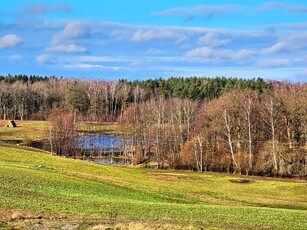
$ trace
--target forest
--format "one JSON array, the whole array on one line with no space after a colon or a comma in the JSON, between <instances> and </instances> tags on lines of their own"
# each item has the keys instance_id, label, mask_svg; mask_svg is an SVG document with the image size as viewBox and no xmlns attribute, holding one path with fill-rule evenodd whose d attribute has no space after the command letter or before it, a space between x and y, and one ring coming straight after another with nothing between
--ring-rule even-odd
<instances>
[{"instance_id":1,"label":"forest","mask_svg":"<svg viewBox=\"0 0 307 230\"><path fill-rule=\"evenodd\" d=\"M212 171L251 175L307 177L307 84L286 82L266 81L260 78L246 79L219 77L214 78L202 77L174 77L166 79L158 78L154 79L129 81L124 79L117 81L110 82L99 80L87 80L21 75L0 76L0 115L2 119L39 120L47 120L58 111L64 111L67 116L60 117L72 117L73 121L101 122L117 122L123 133L133 139L136 163L142 162L144 157L149 155L158 162L159 168L185 169L199 171Z\"/></svg>"}]
</instances>

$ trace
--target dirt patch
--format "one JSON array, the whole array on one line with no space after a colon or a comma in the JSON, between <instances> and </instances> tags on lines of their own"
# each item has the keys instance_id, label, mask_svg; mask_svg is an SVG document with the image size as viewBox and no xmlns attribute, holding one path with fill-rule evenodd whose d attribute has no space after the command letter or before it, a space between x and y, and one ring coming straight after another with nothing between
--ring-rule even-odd
<instances>
[{"instance_id":1,"label":"dirt patch","mask_svg":"<svg viewBox=\"0 0 307 230\"><path fill-rule=\"evenodd\" d=\"M39 229L72 229L78 229L71 226L71 221L68 221L68 216L53 214L40 213L31 211L21 210L12 210L8 209L0 208L0 229L32 229L30 230ZM58 226L63 226L66 228L58 228Z\"/></svg>"},{"instance_id":2,"label":"dirt patch","mask_svg":"<svg viewBox=\"0 0 307 230\"><path fill-rule=\"evenodd\" d=\"M61 215L44 214L36 212L29 211L23 210L13 210L0 208L0 220L5 221L25 220L28 219L66 219L66 217Z\"/></svg>"},{"instance_id":3,"label":"dirt patch","mask_svg":"<svg viewBox=\"0 0 307 230\"><path fill-rule=\"evenodd\" d=\"M193 194L193 196L194 197L209 204L220 204L221 202L220 200L205 194L200 194L197 193Z\"/></svg>"},{"instance_id":4,"label":"dirt patch","mask_svg":"<svg viewBox=\"0 0 307 230\"><path fill-rule=\"evenodd\" d=\"M94 221L88 220L77 219L75 220L63 220L65 221L57 220L35 220L26 222L26 221L6 225L7 229L27 229L31 230L52 229L79 230L77 229L102 230L151 230L155 229L164 230L172 229L176 230L183 229L202 229L206 227L206 226L210 227L211 225L204 223L176 223L161 221L146 221L142 222L132 221L124 221L116 223L106 223L109 221L99 220Z\"/></svg>"},{"instance_id":5,"label":"dirt patch","mask_svg":"<svg viewBox=\"0 0 307 230\"><path fill-rule=\"evenodd\" d=\"M232 183L247 184L249 184L255 182L253 180L245 179L230 179L229 181Z\"/></svg>"},{"instance_id":6,"label":"dirt patch","mask_svg":"<svg viewBox=\"0 0 307 230\"><path fill-rule=\"evenodd\" d=\"M0 120L0 126L4 126L3 127L5 126L7 121L3 120Z\"/></svg>"},{"instance_id":7,"label":"dirt patch","mask_svg":"<svg viewBox=\"0 0 307 230\"><path fill-rule=\"evenodd\" d=\"M182 179L186 179L188 176L185 174L169 173L155 173L154 175L159 179L164 180L168 180L172 181Z\"/></svg>"}]
</instances>

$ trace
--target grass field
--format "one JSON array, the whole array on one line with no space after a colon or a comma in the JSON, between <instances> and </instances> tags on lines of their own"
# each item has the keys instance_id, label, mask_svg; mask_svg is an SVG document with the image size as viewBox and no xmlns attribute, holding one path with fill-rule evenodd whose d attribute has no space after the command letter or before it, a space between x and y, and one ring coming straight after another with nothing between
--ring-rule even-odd
<instances>
[{"instance_id":1,"label":"grass field","mask_svg":"<svg viewBox=\"0 0 307 230\"><path fill-rule=\"evenodd\" d=\"M231 229L307 229L307 181L295 181L267 178L233 176L220 174L165 170L148 170L131 167L121 167L100 165L82 161L53 156L42 152L3 143L0 146L0 226L8 227L22 220L22 224L26 221L36 221L29 219L44 218L50 220L63 217L65 222L82 220L82 223L108 223L114 226L119 226L124 223L123 228L129 227L129 223L139 223L130 229L154 228L161 229L187 227L185 228ZM23 125L23 135L33 137L31 133L34 128L38 133L43 129L44 123L29 122ZM0 135L5 140L12 140L22 138L21 134L16 136L11 131L10 135L0 127Z\"/></svg>"},{"instance_id":2,"label":"grass field","mask_svg":"<svg viewBox=\"0 0 307 230\"><path fill-rule=\"evenodd\" d=\"M0 141L14 141L12 142L21 141L19 142L26 141L37 140L45 138L46 134L46 128L47 122L43 121L16 121L17 125L17 128L5 127L8 121L0 120Z\"/></svg>"}]
</instances>

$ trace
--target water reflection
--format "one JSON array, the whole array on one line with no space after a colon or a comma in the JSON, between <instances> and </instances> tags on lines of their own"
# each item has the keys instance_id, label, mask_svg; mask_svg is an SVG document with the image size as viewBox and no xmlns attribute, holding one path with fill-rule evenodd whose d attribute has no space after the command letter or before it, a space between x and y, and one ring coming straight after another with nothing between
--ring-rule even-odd
<instances>
[{"instance_id":1,"label":"water reflection","mask_svg":"<svg viewBox=\"0 0 307 230\"><path fill-rule=\"evenodd\" d=\"M130 138L123 138L119 136L113 135L89 135L87 136L76 137L73 142L75 145L68 149L69 150L59 155L62 155L68 157L76 158L103 164L116 165L129 165L132 163L131 160L132 154L129 155L125 153L125 145L130 144L131 140ZM42 149L47 151L51 151L50 145L50 141L44 141L42 142L33 142L31 145L32 147Z\"/></svg>"},{"instance_id":2,"label":"water reflection","mask_svg":"<svg viewBox=\"0 0 307 230\"><path fill-rule=\"evenodd\" d=\"M86 158L85 160L98 163L112 165L131 165L131 160L126 157L123 157L123 151L125 142L126 143L124 139L119 136L113 135L91 135L79 137L75 139L76 148L80 150Z\"/></svg>"},{"instance_id":3,"label":"water reflection","mask_svg":"<svg viewBox=\"0 0 307 230\"><path fill-rule=\"evenodd\" d=\"M132 163L130 159L120 158L109 157L106 157L102 158L87 158L84 160L89 161L102 164L113 165L131 165L131 163Z\"/></svg>"},{"instance_id":4,"label":"water reflection","mask_svg":"<svg viewBox=\"0 0 307 230\"><path fill-rule=\"evenodd\" d=\"M118 136L112 135L96 135L94 136L85 136L77 137L75 140L77 147L85 149L102 148L118 148L118 150L121 146L122 138Z\"/></svg>"}]
</instances>

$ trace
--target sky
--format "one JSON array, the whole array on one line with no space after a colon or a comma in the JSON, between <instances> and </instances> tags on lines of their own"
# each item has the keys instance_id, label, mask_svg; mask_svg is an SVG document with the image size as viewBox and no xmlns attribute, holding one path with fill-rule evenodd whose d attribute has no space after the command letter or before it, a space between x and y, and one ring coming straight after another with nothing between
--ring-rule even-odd
<instances>
[{"instance_id":1,"label":"sky","mask_svg":"<svg viewBox=\"0 0 307 230\"><path fill-rule=\"evenodd\" d=\"M111 80L126 79L130 80L177 76L204 76L211 77L220 76L250 79L259 77L270 80L301 82L307 82L307 1L303 0L270 1L256 0L249 1L237 0L214 0L105 0L0 0L0 74L32 74L44 76L57 76L93 79Z\"/></svg>"}]
</instances>

